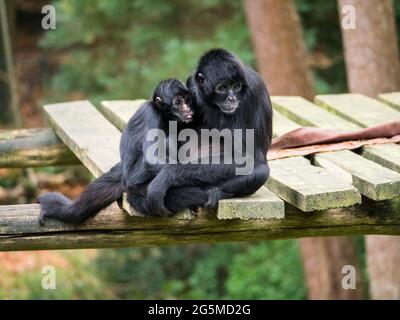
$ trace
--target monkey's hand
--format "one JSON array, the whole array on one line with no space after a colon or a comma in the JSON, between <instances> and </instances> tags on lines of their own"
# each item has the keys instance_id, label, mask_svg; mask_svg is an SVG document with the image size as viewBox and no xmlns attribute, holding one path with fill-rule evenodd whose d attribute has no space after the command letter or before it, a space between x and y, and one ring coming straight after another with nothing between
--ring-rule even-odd
<instances>
[{"instance_id":1,"label":"monkey's hand","mask_svg":"<svg viewBox=\"0 0 400 320\"><path fill-rule=\"evenodd\" d=\"M208 200L204 205L204 207L213 209L217 208L218 204L218 202L221 198L222 193L220 189L217 187L215 187L208 190L207 189Z\"/></svg>"},{"instance_id":2,"label":"monkey's hand","mask_svg":"<svg viewBox=\"0 0 400 320\"><path fill-rule=\"evenodd\" d=\"M41 204L41 209L39 219L39 223L42 227L44 225L47 218L57 218L58 214L62 213L67 206L71 203L71 200L59 193L55 192L50 192L42 195L37 198L37 202Z\"/></svg>"},{"instance_id":3,"label":"monkey's hand","mask_svg":"<svg viewBox=\"0 0 400 320\"><path fill-rule=\"evenodd\" d=\"M173 213L171 212L165 207L164 202L165 197L167 190L168 189L164 187L162 183L160 183L156 178L149 184L147 196L147 200L149 205L149 207L154 214L165 217L171 216Z\"/></svg>"}]
</instances>

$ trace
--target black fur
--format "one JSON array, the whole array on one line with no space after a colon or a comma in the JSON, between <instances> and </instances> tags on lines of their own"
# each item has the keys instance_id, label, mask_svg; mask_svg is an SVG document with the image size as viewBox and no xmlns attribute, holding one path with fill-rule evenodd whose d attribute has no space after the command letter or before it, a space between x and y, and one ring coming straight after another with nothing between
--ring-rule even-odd
<instances>
[{"instance_id":1,"label":"black fur","mask_svg":"<svg viewBox=\"0 0 400 320\"><path fill-rule=\"evenodd\" d=\"M168 124L169 120L175 120L182 126L191 121L191 115L187 108L182 110L172 102L178 96L185 101L185 105L189 104L189 94L183 83L175 79L170 79L160 83L157 87L151 100L143 104L130 120L122 135L120 147L121 162L116 165L109 171L88 185L78 198L72 201L59 193L47 193L38 197L38 201L41 205L40 224L43 224L48 217L71 223L82 223L110 204L118 200L121 205L122 192L128 192L128 200L135 209L146 214L151 214L147 204L146 191L148 183L160 169L160 165L151 165L146 162L144 157L148 144L145 140L147 132L153 128L158 128L168 132ZM186 190L187 194L181 194L181 189L177 189L171 189L168 196L170 213L174 213L188 206L188 196L191 200L190 203L197 207L204 203L208 200L200 188L191 188Z\"/></svg>"},{"instance_id":2,"label":"black fur","mask_svg":"<svg viewBox=\"0 0 400 320\"><path fill-rule=\"evenodd\" d=\"M193 96L195 108L200 111L201 123L196 129L210 129L215 128L221 130L227 128L231 130L236 129L255 129L254 171L249 175L238 176L235 172L236 164L211 164L207 165L189 164L165 165L151 182L148 188L148 195L149 205L152 212L167 213L166 207L168 203L164 199L170 188L180 186L200 187L207 190L208 199L207 206L216 207L220 199L238 196L246 196L253 193L265 183L269 176L269 169L266 158L266 152L271 142L272 132L272 110L268 92L262 78L252 69L246 66L233 54L223 49L213 49L201 57L197 68L193 75L189 77L187 83L189 90ZM224 96L216 93L215 87L220 83L232 84L241 83L241 90L233 94L236 102L229 105L229 101L223 101Z\"/></svg>"}]
</instances>

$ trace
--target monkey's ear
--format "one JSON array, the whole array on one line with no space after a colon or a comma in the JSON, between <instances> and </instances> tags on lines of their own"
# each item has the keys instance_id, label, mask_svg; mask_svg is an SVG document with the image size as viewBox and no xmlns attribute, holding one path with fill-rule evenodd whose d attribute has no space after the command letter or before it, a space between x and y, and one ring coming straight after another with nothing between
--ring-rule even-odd
<instances>
[{"instance_id":1,"label":"monkey's ear","mask_svg":"<svg viewBox=\"0 0 400 320\"><path fill-rule=\"evenodd\" d=\"M157 96L155 99L155 102L158 107L160 107L162 102L162 99L161 98Z\"/></svg>"},{"instance_id":2,"label":"monkey's ear","mask_svg":"<svg viewBox=\"0 0 400 320\"><path fill-rule=\"evenodd\" d=\"M204 82L204 77L202 73L198 72L196 75L196 79L199 84L203 84Z\"/></svg>"}]
</instances>

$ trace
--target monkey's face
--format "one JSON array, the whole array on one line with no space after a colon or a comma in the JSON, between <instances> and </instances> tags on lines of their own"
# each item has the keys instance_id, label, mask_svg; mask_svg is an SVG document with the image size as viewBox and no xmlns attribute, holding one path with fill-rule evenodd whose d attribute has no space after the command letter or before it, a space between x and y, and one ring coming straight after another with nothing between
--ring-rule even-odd
<instances>
[{"instance_id":1,"label":"monkey's face","mask_svg":"<svg viewBox=\"0 0 400 320\"><path fill-rule=\"evenodd\" d=\"M191 106L191 101L189 92L186 87L182 82L177 79L168 79L159 83L159 85L157 86L153 95L153 101L158 108L165 117L169 120L187 123L191 122L193 117L193 110Z\"/></svg>"},{"instance_id":2,"label":"monkey's face","mask_svg":"<svg viewBox=\"0 0 400 320\"><path fill-rule=\"evenodd\" d=\"M238 80L236 81L221 82L216 85L214 89L213 102L219 107L222 112L229 114L234 113L239 106L242 87L243 86L242 81Z\"/></svg>"},{"instance_id":3,"label":"monkey's face","mask_svg":"<svg viewBox=\"0 0 400 320\"><path fill-rule=\"evenodd\" d=\"M174 96L171 102L170 107L170 113L172 117L175 120L182 122L187 123L191 122L193 117L193 111L190 105L190 98L189 94L179 94L175 96Z\"/></svg>"},{"instance_id":4,"label":"monkey's face","mask_svg":"<svg viewBox=\"0 0 400 320\"><path fill-rule=\"evenodd\" d=\"M220 78L218 77L208 77L202 73L198 73L196 77L198 87L200 92L204 99L208 104L213 105L219 108L223 113L228 114L233 114L239 106L242 99L244 90L245 84L242 78L237 76Z\"/></svg>"}]
</instances>

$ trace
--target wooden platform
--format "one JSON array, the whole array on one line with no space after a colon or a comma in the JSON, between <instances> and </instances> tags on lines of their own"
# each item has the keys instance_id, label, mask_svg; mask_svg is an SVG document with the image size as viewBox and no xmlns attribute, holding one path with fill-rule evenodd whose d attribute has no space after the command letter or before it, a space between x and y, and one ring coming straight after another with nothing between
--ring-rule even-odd
<instances>
[{"instance_id":1,"label":"wooden platform","mask_svg":"<svg viewBox=\"0 0 400 320\"><path fill-rule=\"evenodd\" d=\"M320 154L310 157L295 157L270 161L271 175L265 187L249 198L221 200L217 213L204 211L195 219L188 211L169 219L141 217L126 206L132 217L113 205L82 226L75 227L52 221L44 227L39 227L37 221L39 205L0 206L0 250L51 249L66 248L113 247L121 246L235 240L274 239L313 236L363 234L385 234L400 235L400 146L396 144L366 146L356 151L338 151ZM124 100L120 101L103 101L98 109L88 101L83 101L46 105L44 109L53 131L46 129L0 132L0 167L33 166L83 163L97 177L108 170L119 161L119 142L121 131L144 100ZM374 125L400 118L400 93L381 94L377 100L356 94L322 95L315 97L315 104L299 97L272 97L274 112L274 136L280 135L303 125L351 130Z\"/></svg>"}]
</instances>

